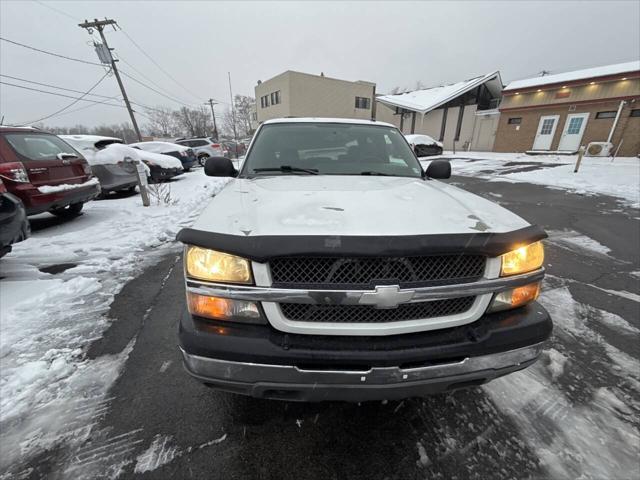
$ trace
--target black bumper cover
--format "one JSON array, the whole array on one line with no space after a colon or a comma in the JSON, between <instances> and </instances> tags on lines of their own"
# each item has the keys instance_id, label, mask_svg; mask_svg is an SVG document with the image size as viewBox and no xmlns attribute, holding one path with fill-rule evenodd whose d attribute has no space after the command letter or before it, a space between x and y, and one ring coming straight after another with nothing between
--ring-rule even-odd
<instances>
[{"instance_id":1,"label":"black bumper cover","mask_svg":"<svg viewBox=\"0 0 640 480\"><path fill-rule=\"evenodd\" d=\"M435 331L379 337L330 336L287 334L268 326L229 324L194 318L185 311L179 325L179 343L182 350L189 355L226 361L276 365L291 365L306 369L365 369L379 367L398 367L406 369L459 361L467 357L476 357L505 352L542 343L549 338L552 330L552 322L546 310L537 303L514 310L486 315L472 324ZM377 386L369 389L355 388L324 391L325 397L317 398L318 389L308 389L301 385L288 385L262 386L240 384L232 378L220 379L207 379L188 369L193 376L220 389L257 396L298 400L337 399L358 401L382 398L401 398L457 388L463 383L477 384L528 366L531 362L488 374L471 375L451 381L397 386ZM286 390L294 393L283 394Z\"/></svg>"}]
</instances>

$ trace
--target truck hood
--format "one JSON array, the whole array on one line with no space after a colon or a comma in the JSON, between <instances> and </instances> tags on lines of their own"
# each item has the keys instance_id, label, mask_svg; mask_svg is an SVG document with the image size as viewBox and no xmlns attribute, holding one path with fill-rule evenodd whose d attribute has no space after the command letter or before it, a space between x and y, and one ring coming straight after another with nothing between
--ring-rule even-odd
<instances>
[{"instance_id":1,"label":"truck hood","mask_svg":"<svg viewBox=\"0 0 640 480\"><path fill-rule=\"evenodd\" d=\"M232 179L205 209L193 227L198 230L232 235L251 236L276 235L305 235L380 236L491 232L500 233L527 227L529 223L499 205L443 182L406 177L309 175L283 175L248 179Z\"/></svg>"}]
</instances>

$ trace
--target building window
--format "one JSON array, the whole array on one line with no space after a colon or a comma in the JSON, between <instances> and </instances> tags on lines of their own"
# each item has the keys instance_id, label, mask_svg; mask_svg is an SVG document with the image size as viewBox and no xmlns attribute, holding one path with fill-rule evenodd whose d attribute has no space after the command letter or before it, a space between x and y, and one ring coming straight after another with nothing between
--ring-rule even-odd
<instances>
[{"instance_id":1,"label":"building window","mask_svg":"<svg viewBox=\"0 0 640 480\"><path fill-rule=\"evenodd\" d=\"M266 95L261 97L261 108L265 108L269 107L269 95Z\"/></svg>"},{"instance_id":2,"label":"building window","mask_svg":"<svg viewBox=\"0 0 640 480\"><path fill-rule=\"evenodd\" d=\"M630 117L640 117L640 109L632 109L630 113Z\"/></svg>"},{"instance_id":3,"label":"building window","mask_svg":"<svg viewBox=\"0 0 640 480\"><path fill-rule=\"evenodd\" d=\"M508 124L514 125L518 125L521 124L522 118L523 117L512 117L508 119Z\"/></svg>"},{"instance_id":4,"label":"building window","mask_svg":"<svg viewBox=\"0 0 640 480\"><path fill-rule=\"evenodd\" d=\"M276 91L271 94L271 101L272 105L280 104L281 102L280 91Z\"/></svg>"},{"instance_id":5,"label":"building window","mask_svg":"<svg viewBox=\"0 0 640 480\"><path fill-rule=\"evenodd\" d=\"M596 117L596 119L600 119L615 118L617 112L615 111L604 111L600 112L597 112Z\"/></svg>"},{"instance_id":6,"label":"building window","mask_svg":"<svg viewBox=\"0 0 640 480\"><path fill-rule=\"evenodd\" d=\"M355 99L355 108L360 109L369 109L370 107L370 98L356 96Z\"/></svg>"},{"instance_id":7,"label":"building window","mask_svg":"<svg viewBox=\"0 0 640 480\"><path fill-rule=\"evenodd\" d=\"M555 121L555 119L545 119L543 122L540 132L541 135L547 135L551 134Z\"/></svg>"},{"instance_id":8,"label":"building window","mask_svg":"<svg viewBox=\"0 0 640 480\"><path fill-rule=\"evenodd\" d=\"M579 134L584 118L582 117L573 117L572 119L571 117L567 130L567 134L572 135Z\"/></svg>"}]
</instances>

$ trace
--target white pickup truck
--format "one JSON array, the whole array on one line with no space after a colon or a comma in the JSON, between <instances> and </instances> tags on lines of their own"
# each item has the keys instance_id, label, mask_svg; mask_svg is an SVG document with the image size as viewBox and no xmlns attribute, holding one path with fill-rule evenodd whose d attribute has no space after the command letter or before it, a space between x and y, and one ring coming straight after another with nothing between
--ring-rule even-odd
<instances>
[{"instance_id":1,"label":"white pickup truck","mask_svg":"<svg viewBox=\"0 0 640 480\"><path fill-rule=\"evenodd\" d=\"M211 158L205 164L206 175L233 178L206 208L192 228L182 229L177 238L186 245L184 254L187 307L179 325L179 344L187 371L202 382L217 389L264 398L307 401L396 399L476 386L535 363L553 327L548 314L536 301L544 274L542 241L546 233L496 204L441 181L451 175L450 163L434 159L425 171L401 133L391 124L363 120L290 118L264 122L257 131L239 172L227 158Z\"/></svg>"}]
</instances>

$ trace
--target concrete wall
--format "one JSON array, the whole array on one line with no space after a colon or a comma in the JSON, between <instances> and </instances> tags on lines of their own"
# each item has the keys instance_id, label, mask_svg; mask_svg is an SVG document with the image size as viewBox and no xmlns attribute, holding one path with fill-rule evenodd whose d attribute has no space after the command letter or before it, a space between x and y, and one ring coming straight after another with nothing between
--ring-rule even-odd
<instances>
[{"instance_id":1,"label":"concrete wall","mask_svg":"<svg viewBox=\"0 0 640 480\"><path fill-rule=\"evenodd\" d=\"M372 115L372 107L375 88L375 84L361 81L353 82L297 72L287 71L255 87L258 121L262 122L269 119L288 116L301 117L325 117L371 119ZM281 97L281 104L262 108L260 97L279 90ZM355 102L356 96L370 99L370 104L368 109L355 108Z\"/></svg>"},{"instance_id":2,"label":"concrete wall","mask_svg":"<svg viewBox=\"0 0 640 480\"><path fill-rule=\"evenodd\" d=\"M493 149L500 117L500 113L497 111L476 112L475 123L470 148L471 151L492 151Z\"/></svg>"},{"instance_id":3,"label":"concrete wall","mask_svg":"<svg viewBox=\"0 0 640 480\"><path fill-rule=\"evenodd\" d=\"M290 82L290 72L285 72L267 81L263 82L255 86L255 94L257 114L257 120L259 124L268 119L290 116L291 105ZM264 108L261 105L261 97L267 95L280 90L280 104L274 105Z\"/></svg>"},{"instance_id":4,"label":"concrete wall","mask_svg":"<svg viewBox=\"0 0 640 480\"><path fill-rule=\"evenodd\" d=\"M614 120L610 118L596 119L596 113L604 111L614 111L618 109L620 101L616 100L610 100L586 104L549 106L503 111L500 116L494 147L494 151L503 152L522 152L532 149L541 116L548 115L560 115L550 150L557 150L565 123L568 114L589 112L589 116L581 143L583 146L593 141L606 141ZM615 149L622 142L618 156L637 156L640 152L640 117L630 117L631 110L640 108L640 96L628 101L622 112L612 140ZM522 117L520 125L508 125L508 119L515 117Z\"/></svg>"},{"instance_id":5,"label":"concrete wall","mask_svg":"<svg viewBox=\"0 0 640 480\"><path fill-rule=\"evenodd\" d=\"M491 151L496 133L498 115L488 115L476 116L477 105L467 105L464 110L459 140L455 144L456 151L465 150L469 147L473 150ZM442 118L444 114L444 108L431 111L424 115L417 113L414 134L426 134L439 141L442 124ZM453 150L459 112L459 107L448 108L445 132L443 143L445 150ZM377 120L391 123L400 128L400 115L395 114L395 109L378 102L376 116ZM405 116L401 131L405 134L411 134L412 114L408 112Z\"/></svg>"}]
</instances>

